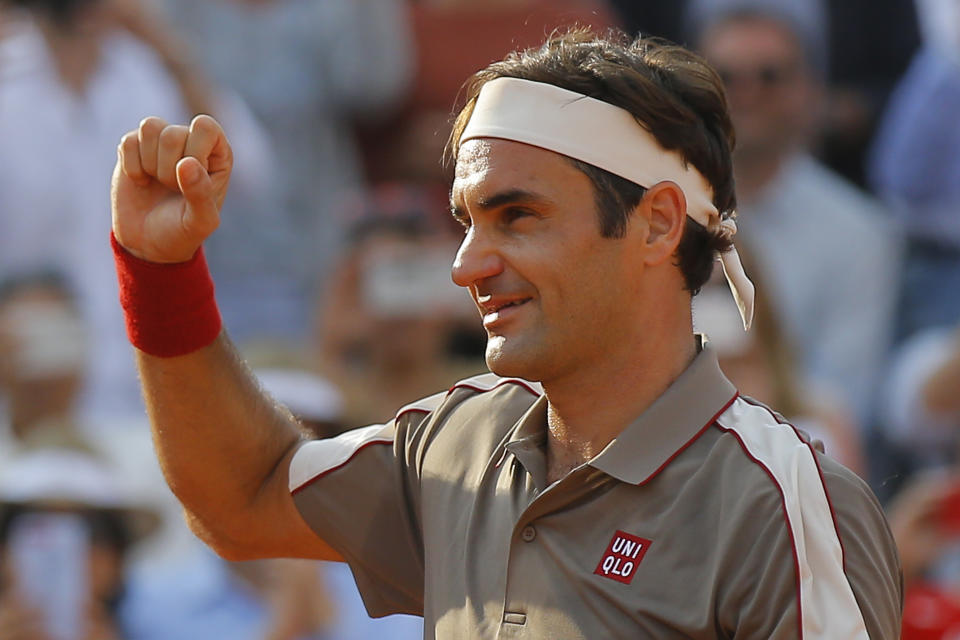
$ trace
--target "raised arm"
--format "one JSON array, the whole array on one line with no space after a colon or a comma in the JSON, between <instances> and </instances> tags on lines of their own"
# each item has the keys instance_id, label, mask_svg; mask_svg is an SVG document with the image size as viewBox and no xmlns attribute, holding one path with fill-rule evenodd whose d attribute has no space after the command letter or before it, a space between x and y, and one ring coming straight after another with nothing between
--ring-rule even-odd
<instances>
[{"instance_id":1,"label":"raised arm","mask_svg":"<svg viewBox=\"0 0 960 640\"><path fill-rule=\"evenodd\" d=\"M194 290L198 276L207 277L199 253L202 242L217 226L232 167L232 152L220 125L210 116L198 116L188 126L170 125L157 118L148 118L122 138L112 184L112 214L122 298L137 351L136 355L157 453L169 485L183 504L191 528L220 554L230 559L278 556L338 559L338 555L303 523L288 490L288 464L301 439L296 421L263 392L220 328L211 300L181 292ZM182 336L193 331L208 331L209 336ZM174 347L169 348L160 332L167 331Z\"/></svg>"}]
</instances>

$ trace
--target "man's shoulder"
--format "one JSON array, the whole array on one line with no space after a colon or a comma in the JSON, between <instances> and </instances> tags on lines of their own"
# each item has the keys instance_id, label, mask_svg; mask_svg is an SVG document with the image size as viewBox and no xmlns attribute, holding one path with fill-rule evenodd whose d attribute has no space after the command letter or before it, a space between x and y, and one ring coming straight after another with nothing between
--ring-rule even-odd
<instances>
[{"instance_id":1,"label":"man's shoulder","mask_svg":"<svg viewBox=\"0 0 960 640\"><path fill-rule=\"evenodd\" d=\"M834 503L843 502L848 516L864 512L881 513L878 502L866 482L856 474L816 448L807 434L798 429L769 407L750 398L741 396L717 419L716 426L722 434L715 444L711 454L725 459L728 474L751 473L754 479L753 491L778 496L786 509L792 500L798 508L805 509L819 505L826 507L833 520L840 515Z\"/></svg>"},{"instance_id":2,"label":"man's shoulder","mask_svg":"<svg viewBox=\"0 0 960 640\"><path fill-rule=\"evenodd\" d=\"M444 415L465 405L472 409L482 407L488 410L495 410L513 405L529 406L544 394L540 383L527 381L519 378L502 377L492 373L485 373L462 379L454 384L448 389L410 403L401 408L395 418L400 419L410 413Z\"/></svg>"},{"instance_id":3,"label":"man's shoulder","mask_svg":"<svg viewBox=\"0 0 960 640\"><path fill-rule=\"evenodd\" d=\"M501 377L491 373L487 373L460 380L447 390L406 405L397 414L397 422L419 423L417 441L432 448L436 446L453 447L467 445L476 446L483 442L496 443L503 437L543 394L541 384L517 378Z\"/></svg>"},{"instance_id":4,"label":"man's shoulder","mask_svg":"<svg viewBox=\"0 0 960 640\"><path fill-rule=\"evenodd\" d=\"M801 433L768 408L748 398L739 397L718 419L704 463L718 470L711 486L720 503L713 507L719 515L717 529L725 553L750 569L737 575L751 575L749 582L733 586L732 597L735 601L752 598L766 608L769 598L781 597L777 607L790 600L823 613L836 637L867 637L850 632L868 630L871 637L892 637L898 627L899 569L895 545L879 505L866 483L839 463L817 451ZM814 581L803 580L804 575L817 577ZM796 588L775 589L794 583Z\"/></svg>"}]
</instances>

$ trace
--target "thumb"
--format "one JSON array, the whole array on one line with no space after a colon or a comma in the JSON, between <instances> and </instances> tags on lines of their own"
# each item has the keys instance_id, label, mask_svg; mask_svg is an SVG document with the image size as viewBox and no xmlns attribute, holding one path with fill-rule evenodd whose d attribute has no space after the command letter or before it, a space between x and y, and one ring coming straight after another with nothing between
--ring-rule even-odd
<instances>
[{"instance_id":1,"label":"thumb","mask_svg":"<svg viewBox=\"0 0 960 640\"><path fill-rule=\"evenodd\" d=\"M187 230L199 234L204 238L214 231L219 223L219 208L216 201L214 186L210 177L199 161L191 156L180 159L176 166L176 177L182 194L187 205L184 215L183 224Z\"/></svg>"}]
</instances>

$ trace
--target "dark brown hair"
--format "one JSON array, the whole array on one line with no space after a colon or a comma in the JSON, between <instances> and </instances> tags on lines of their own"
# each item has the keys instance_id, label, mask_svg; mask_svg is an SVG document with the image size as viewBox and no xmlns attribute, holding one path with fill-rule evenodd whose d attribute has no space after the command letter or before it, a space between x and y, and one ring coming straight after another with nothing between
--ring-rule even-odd
<instances>
[{"instance_id":1,"label":"dark brown hair","mask_svg":"<svg viewBox=\"0 0 960 640\"><path fill-rule=\"evenodd\" d=\"M584 28L575 28L552 37L542 46L512 53L475 74L464 84L466 101L455 120L445 154L447 161L457 158L459 141L483 84L503 76L548 83L598 99L627 110L652 134L664 149L676 151L708 180L714 192L713 202L723 217L733 216L736 204L731 159L734 135L720 78L702 58L686 49L655 38L632 38L616 30L600 36ZM645 188L592 165L574 160L574 164L590 178L595 188L601 233L608 237L621 237L625 231L627 219L645 194ZM686 288L695 295L710 276L717 253L730 249L733 239L718 230L712 233L689 217L677 253L677 264L684 276Z\"/></svg>"}]
</instances>

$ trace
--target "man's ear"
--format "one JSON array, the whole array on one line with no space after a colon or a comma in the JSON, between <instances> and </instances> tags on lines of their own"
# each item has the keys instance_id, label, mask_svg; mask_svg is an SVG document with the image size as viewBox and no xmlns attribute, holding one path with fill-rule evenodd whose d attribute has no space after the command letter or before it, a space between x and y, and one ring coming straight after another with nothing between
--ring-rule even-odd
<instances>
[{"instance_id":1,"label":"man's ear","mask_svg":"<svg viewBox=\"0 0 960 640\"><path fill-rule=\"evenodd\" d=\"M686 203L684 193L678 185L671 181L662 181L649 188L637 208L637 213L645 219L648 232L645 242L645 253L644 262L650 265L659 264L673 257L680 242L686 222Z\"/></svg>"}]
</instances>

